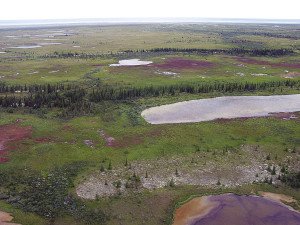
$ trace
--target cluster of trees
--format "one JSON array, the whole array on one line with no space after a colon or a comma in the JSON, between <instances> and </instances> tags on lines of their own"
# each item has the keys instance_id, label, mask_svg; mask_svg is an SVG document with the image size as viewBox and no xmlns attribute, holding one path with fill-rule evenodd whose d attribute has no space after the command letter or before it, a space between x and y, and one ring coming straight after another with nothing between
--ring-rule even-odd
<instances>
[{"instance_id":1,"label":"cluster of trees","mask_svg":"<svg viewBox=\"0 0 300 225\"><path fill-rule=\"evenodd\" d=\"M300 39L300 36L298 35L292 35L288 34L276 33L260 32L251 32L252 35L254 35L266 37L282 38L284 38L296 40ZM249 34L248 32L247 34Z\"/></svg>"},{"instance_id":2,"label":"cluster of trees","mask_svg":"<svg viewBox=\"0 0 300 225\"><path fill-rule=\"evenodd\" d=\"M64 108L81 103L83 99L86 95L86 91L81 88L74 88L76 89L67 90L59 92L47 92L42 90L35 92L31 92L26 95L14 95L16 94L1 96L0 99L0 106L5 107L11 107L15 108L20 107L28 107L35 108L46 107L51 108L55 107Z\"/></svg>"},{"instance_id":3,"label":"cluster of trees","mask_svg":"<svg viewBox=\"0 0 300 225\"><path fill-rule=\"evenodd\" d=\"M87 110L91 109L93 103L104 101L117 100L128 100L146 97L170 96L182 93L188 93L192 94L203 93L222 92L220 93L242 92L246 92L268 90L272 90L278 88L287 88L300 89L300 80L283 80L281 81L249 82L240 82L236 81L230 82L214 82L184 83L171 85L159 86L131 87L117 87L105 85L100 85L92 89L71 85L58 84L54 85L46 84L48 85L19 86L8 86L4 84L0 84L0 92L5 94L0 95L0 106L5 107L28 107L35 108L46 107L51 108L55 107L62 108L67 108L70 110Z\"/></svg>"},{"instance_id":4,"label":"cluster of trees","mask_svg":"<svg viewBox=\"0 0 300 225\"><path fill-rule=\"evenodd\" d=\"M52 54L48 54L43 56L43 58L79 58L84 59L97 58L102 57L105 55L101 53L88 53L80 52L82 53L76 52L58 52L56 51Z\"/></svg>"},{"instance_id":5,"label":"cluster of trees","mask_svg":"<svg viewBox=\"0 0 300 225\"><path fill-rule=\"evenodd\" d=\"M281 56L293 54L294 52L293 50L284 48L278 49L248 49L242 48L222 49L208 49L188 48L153 48L155 49L145 50L139 50L142 52L158 52L167 53L172 52L176 53L180 52L181 53L202 54L221 54L236 55L240 55L261 56Z\"/></svg>"},{"instance_id":6,"label":"cluster of trees","mask_svg":"<svg viewBox=\"0 0 300 225\"><path fill-rule=\"evenodd\" d=\"M134 54L138 53L140 54L147 53L166 54L177 53L200 54L198 55L206 54L204 55L211 54L217 54L238 55L261 56L272 56L274 57L294 54L294 50L285 48L275 49L260 48L256 49L248 49L241 47L242 48L220 49L212 49L190 48L156 48L150 49L130 50L126 50L122 52L115 53L111 52L107 54L101 53L67 52L58 52L56 51L52 54L48 54L41 57L44 58L75 58L88 59L108 57L117 57L121 55L127 54Z\"/></svg>"},{"instance_id":7,"label":"cluster of trees","mask_svg":"<svg viewBox=\"0 0 300 225\"><path fill-rule=\"evenodd\" d=\"M293 188L300 188L300 171L296 172L290 172L284 167L281 169L282 175L278 177L279 180Z\"/></svg>"},{"instance_id":8,"label":"cluster of trees","mask_svg":"<svg viewBox=\"0 0 300 225\"><path fill-rule=\"evenodd\" d=\"M127 88L125 87L115 88L110 86L102 87L93 90L89 95L89 100L93 102L99 102L105 100L124 100L137 98L144 97L155 97L169 95L175 95L181 93L188 93L192 94L203 93L220 92L224 93L239 92L245 92L263 90L270 90L276 88L286 87L293 88L300 88L300 81L294 80L287 80L283 81L274 81L258 82L254 83L250 82L212 82L190 83L184 83L172 85L160 86L136 87Z\"/></svg>"},{"instance_id":9,"label":"cluster of trees","mask_svg":"<svg viewBox=\"0 0 300 225\"><path fill-rule=\"evenodd\" d=\"M83 162L76 162L62 167L56 168L46 174L35 171L29 168L25 168L12 170L0 170L0 198L27 212L32 212L50 220L57 218L65 214L73 216L78 219L84 221L88 224L103 224L107 221L108 217L103 213L101 209L94 210L85 206L84 202L74 197L67 192L73 185L73 179L85 165Z\"/></svg>"},{"instance_id":10,"label":"cluster of trees","mask_svg":"<svg viewBox=\"0 0 300 225\"><path fill-rule=\"evenodd\" d=\"M0 93L16 93L20 92L21 93L25 92L32 93L41 92L52 93L61 91L74 89L74 85L66 85L62 83L55 84L55 85L50 84L36 85L38 84L30 85L7 85L4 83L0 83Z\"/></svg>"},{"instance_id":11,"label":"cluster of trees","mask_svg":"<svg viewBox=\"0 0 300 225\"><path fill-rule=\"evenodd\" d=\"M296 172L292 173L288 173L283 175L280 180L284 183L285 183L290 186L294 188L300 188L300 172L296 173Z\"/></svg>"}]
</instances>

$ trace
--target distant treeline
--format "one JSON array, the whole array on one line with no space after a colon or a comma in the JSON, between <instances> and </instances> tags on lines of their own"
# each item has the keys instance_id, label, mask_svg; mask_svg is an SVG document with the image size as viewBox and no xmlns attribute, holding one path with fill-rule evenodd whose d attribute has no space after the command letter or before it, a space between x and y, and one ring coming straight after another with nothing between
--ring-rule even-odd
<instances>
[{"instance_id":1,"label":"distant treeline","mask_svg":"<svg viewBox=\"0 0 300 225\"><path fill-rule=\"evenodd\" d=\"M119 57L123 55L137 54L137 53L141 54L150 53L162 54L183 53L191 54L208 55L217 54L238 55L261 56L272 56L274 57L279 56L290 55L296 53L291 49L284 48L276 49L248 49L242 48L220 49L212 49L190 48L155 48L151 49L127 50L120 52L116 53L110 52L112 53L86 53L80 52L82 53L76 52L59 52L57 51L52 54L48 54L41 57L44 58L78 58L85 59L96 58L115 57Z\"/></svg>"},{"instance_id":2,"label":"distant treeline","mask_svg":"<svg viewBox=\"0 0 300 225\"><path fill-rule=\"evenodd\" d=\"M130 100L139 98L150 97L171 96L183 93L195 94L219 92L220 93L245 92L271 90L282 88L300 89L300 80L282 80L280 81L250 82L233 81L227 82L214 82L184 83L171 85L136 87L116 87L105 85L100 85L92 89L90 88L86 88L75 85L67 85L61 84L51 85L49 84L45 85L19 86L21 85L12 86L8 86L4 84L0 84L0 92L2 93L0 97L0 106L5 107L12 107L16 108L21 107L39 108L44 107L53 108L51 107L68 108L71 110L78 110L89 111L93 104L103 101L115 101Z\"/></svg>"},{"instance_id":3,"label":"distant treeline","mask_svg":"<svg viewBox=\"0 0 300 225\"><path fill-rule=\"evenodd\" d=\"M44 92L49 93L56 92L73 89L75 87L72 85L67 85L60 83L53 85L54 84L39 85L35 84L31 85L8 85L4 83L0 83L0 93L16 93L20 92L21 93L26 92L31 93Z\"/></svg>"},{"instance_id":4,"label":"distant treeline","mask_svg":"<svg viewBox=\"0 0 300 225\"><path fill-rule=\"evenodd\" d=\"M146 52L172 52L176 53L178 52L196 54L220 54L237 55L241 55L260 56L278 56L289 55L294 53L294 51L290 49L280 48L282 49L246 49L242 48L222 49L208 49L188 48L153 48L155 49L145 50L141 50L139 51Z\"/></svg>"},{"instance_id":5,"label":"distant treeline","mask_svg":"<svg viewBox=\"0 0 300 225\"><path fill-rule=\"evenodd\" d=\"M299 35L295 36L297 35L285 34L275 33L259 32L253 32L249 33L245 33L248 34L260 36L267 37L281 38L285 38L289 39L296 40L300 39L300 36Z\"/></svg>"}]
</instances>

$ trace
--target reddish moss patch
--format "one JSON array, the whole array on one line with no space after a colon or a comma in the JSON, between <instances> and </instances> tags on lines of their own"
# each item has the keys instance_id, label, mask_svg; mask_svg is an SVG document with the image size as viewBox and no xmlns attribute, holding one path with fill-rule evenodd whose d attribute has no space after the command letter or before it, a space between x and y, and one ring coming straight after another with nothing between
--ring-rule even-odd
<instances>
[{"instance_id":1,"label":"reddish moss patch","mask_svg":"<svg viewBox=\"0 0 300 225\"><path fill-rule=\"evenodd\" d=\"M205 61L192 60L188 59L176 58L169 58L171 59L167 59L165 62L158 64L152 64L148 65L151 67L155 67L161 69L201 69L210 68L214 66L215 65L211 62Z\"/></svg>"},{"instance_id":2,"label":"reddish moss patch","mask_svg":"<svg viewBox=\"0 0 300 225\"><path fill-rule=\"evenodd\" d=\"M0 163L4 163L9 161L9 159L5 157L0 157Z\"/></svg>"},{"instance_id":3,"label":"reddish moss patch","mask_svg":"<svg viewBox=\"0 0 300 225\"><path fill-rule=\"evenodd\" d=\"M125 136L118 140L116 140L112 143L111 147L120 148L124 148L137 145L144 143L145 139L149 137L157 137L161 135L163 131L156 129L142 134L131 136Z\"/></svg>"},{"instance_id":4,"label":"reddish moss patch","mask_svg":"<svg viewBox=\"0 0 300 225\"><path fill-rule=\"evenodd\" d=\"M6 125L0 126L0 155L1 155L0 159L0 163L3 163L8 161L9 160L6 156L8 150L13 150L14 148L15 147L11 144L15 144L17 142L31 137L32 133L32 127L28 126L26 127L22 127L16 124L9 124L11 125Z\"/></svg>"},{"instance_id":5,"label":"reddish moss patch","mask_svg":"<svg viewBox=\"0 0 300 225\"><path fill-rule=\"evenodd\" d=\"M132 136L125 136L119 139L116 139L110 136L102 130L99 130L100 135L106 142L106 146L107 146L115 148L124 148L132 146L137 145L144 143L145 139L149 137L157 137L161 135L162 131L157 129L141 134Z\"/></svg>"},{"instance_id":6,"label":"reddish moss patch","mask_svg":"<svg viewBox=\"0 0 300 225\"><path fill-rule=\"evenodd\" d=\"M68 125L64 125L62 129L65 131L73 131L74 130L72 126Z\"/></svg>"},{"instance_id":7,"label":"reddish moss patch","mask_svg":"<svg viewBox=\"0 0 300 225\"><path fill-rule=\"evenodd\" d=\"M106 144L106 146L113 146L115 142L115 139L107 134L104 130L99 130L99 133L101 137L105 140Z\"/></svg>"},{"instance_id":8,"label":"reddish moss patch","mask_svg":"<svg viewBox=\"0 0 300 225\"><path fill-rule=\"evenodd\" d=\"M52 142L52 139L48 137L39 137L41 138L37 138L36 137L35 142L40 143L47 143Z\"/></svg>"}]
</instances>

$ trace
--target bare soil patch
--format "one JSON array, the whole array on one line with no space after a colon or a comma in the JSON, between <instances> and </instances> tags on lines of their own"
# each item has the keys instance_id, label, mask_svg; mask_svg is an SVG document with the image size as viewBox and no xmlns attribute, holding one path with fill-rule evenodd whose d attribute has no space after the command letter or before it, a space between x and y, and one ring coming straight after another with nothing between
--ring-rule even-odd
<instances>
[{"instance_id":1,"label":"bare soil patch","mask_svg":"<svg viewBox=\"0 0 300 225\"><path fill-rule=\"evenodd\" d=\"M283 120L299 120L299 116L298 114L300 113L285 112L282 112L278 113L271 113L270 116L271 117Z\"/></svg>"},{"instance_id":2,"label":"bare soil patch","mask_svg":"<svg viewBox=\"0 0 300 225\"><path fill-rule=\"evenodd\" d=\"M31 137L32 133L32 127L29 126L25 127L20 126L16 123L17 124L12 124L0 126L0 163L6 162L9 160L6 155L8 150L13 150L14 148L15 147L11 144L15 144L17 142Z\"/></svg>"},{"instance_id":3,"label":"bare soil patch","mask_svg":"<svg viewBox=\"0 0 300 225\"><path fill-rule=\"evenodd\" d=\"M293 197L282 194L273 193L267 192L259 192L260 195L271 200L278 201L276 202L289 203L293 203L297 202Z\"/></svg>"},{"instance_id":4,"label":"bare soil patch","mask_svg":"<svg viewBox=\"0 0 300 225\"><path fill-rule=\"evenodd\" d=\"M65 131L73 131L74 130L72 126L68 125L64 125L62 129Z\"/></svg>"},{"instance_id":5,"label":"bare soil patch","mask_svg":"<svg viewBox=\"0 0 300 225\"><path fill-rule=\"evenodd\" d=\"M223 124L230 123L234 121L238 121L242 122L250 119L257 118L275 118L281 120L293 120L300 121L300 116L299 112L281 112L277 113L271 113L267 116L255 117L251 117L233 118L232 119L226 118L222 118L214 120L214 122Z\"/></svg>"},{"instance_id":6,"label":"bare soil patch","mask_svg":"<svg viewBox=\"0 0 300 225\"><path fill-rule=\"evenodd\" d=\"M99 133L101 137L105 140L106 144L106 146L113 146L115 142L115 138L114 138L110 136L103 130L99 130Z\"/></svg>"},{"instance_id":7,"label":"bare soil patch","mask_svg":"<svg viewBox=\"0 0 300 225\"><path fill-rule=\"evenodd\" d=\"M182 225L193 224L194 219L198 219L203 217L209 213L212 209L216 207L217 203L209 201L207 196L203 196L205 197L201 197L195 198L190 201L186 203L176 210L174 218L173 225Z\"/></svg>"},{"instance_id":8,"label":"bare soil patch","mask_svg":"<svg viewBox=\"0 0 300 225\"><path fill-rule=\"evenodd\" d=\"M123 165L115 166L112 170L98 171L92 174L77 187L76 190L78 196L87 199L94 199L98 196L111 196L120 193L135 192L139 192L143 190L152 190L169 186L171 181L176 185L194 185L215 188L222 186L227 187L233 187L256 182L262 182L267 178L269 181L271 177L276 185L279 181L277 179L280 169L278 165L273 164L278 172L275 176L268 171L268 164L266 160L267 154L262 151L258 146L241 146L240 150L241 154L237 154L235 151L217 155L212 159L208 159L212 157L213 152L204 152L198 153L190 157L162 157L155 160L145 160L129 162L127 166ZM133 177L135 173L138 178Z\"/></svg>"},{"instance_id":9,"label":"bare soil patch","mask_svg":"<svg viewBox=\"0 0 300 225\"><path fill-rule=\"evenodd\" d=\"M0 211L0 225L19 225L21 224L11 223L12 219L13 221L13 216L12 218L11 214L4 212Z\"/></svg>"},{"instance_id":10,"label":"bare soil patch","mask_svg":"<svg viewBox=\"0 0 300 225\"><path fill-rule=\"evenodd\" d=\"M287 73L283 75L282 76L282 77L287 78L295 78L300 77L300 73L298 72L291 72Z\"/></svg>"}]
</instances>

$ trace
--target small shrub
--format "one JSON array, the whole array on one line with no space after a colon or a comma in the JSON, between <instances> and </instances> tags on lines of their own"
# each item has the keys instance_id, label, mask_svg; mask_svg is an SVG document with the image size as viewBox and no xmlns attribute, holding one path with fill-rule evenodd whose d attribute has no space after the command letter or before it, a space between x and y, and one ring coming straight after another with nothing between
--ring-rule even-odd
<instances>
[{"instance_id":1,"label":"small shrub","mask_svg":"<svg viewBox=\"0 0 300 225\"><path fill-rule=\"evenodd\" d=\"M170 188L171 187L175 187L175 183L173 178L172 178L169 183Z\"/></svg>"}]
</instances>

